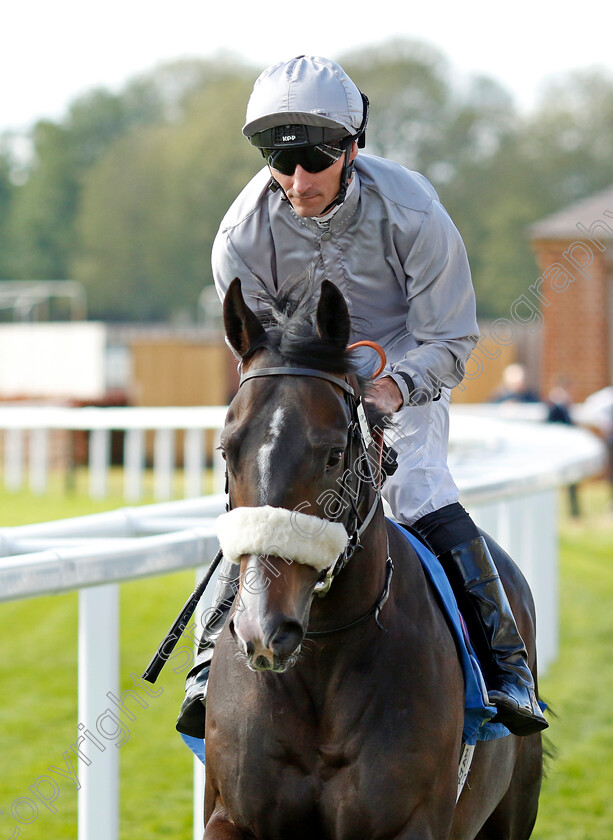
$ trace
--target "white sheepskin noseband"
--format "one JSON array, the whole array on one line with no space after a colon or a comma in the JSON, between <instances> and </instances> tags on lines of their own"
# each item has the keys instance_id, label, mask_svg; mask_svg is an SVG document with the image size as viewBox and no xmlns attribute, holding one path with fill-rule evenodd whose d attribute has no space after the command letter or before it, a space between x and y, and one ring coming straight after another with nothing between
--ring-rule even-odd
<instances>
[{"instance_id":1,"label":"white sheepskin noseband","mask_svg":"<svg viewBox=\"0 0 613 840\"><path fill-rule=\"evenodd\" d=\"M314 516L282 508L263 506L259 507L239 507L219 516L217 520L217 532L221 548L227 560L234 562L243 554L271 555L311 566L320 572L332 565L347 545L348 535L343 525Z\"/></svg>"}]
</instances>

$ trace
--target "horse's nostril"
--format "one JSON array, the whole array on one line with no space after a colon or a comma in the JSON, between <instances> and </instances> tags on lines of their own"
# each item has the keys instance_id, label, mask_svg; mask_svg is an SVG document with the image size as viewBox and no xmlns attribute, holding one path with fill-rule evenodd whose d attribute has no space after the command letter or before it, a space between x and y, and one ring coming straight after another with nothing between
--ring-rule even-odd
<instances>
[{"instance_id":1,"label":"horse's nostril","mask_svg":"<svg viewBox=\"0 0 613 840\"><path fill-rule=\"evenodd\" d=\"M293 653L299 646L303 640L304 634L302 626L296 621L287 620L281 623L269 642L269 646L277 656L287 656Z\"/></svg>"}]
</instances>

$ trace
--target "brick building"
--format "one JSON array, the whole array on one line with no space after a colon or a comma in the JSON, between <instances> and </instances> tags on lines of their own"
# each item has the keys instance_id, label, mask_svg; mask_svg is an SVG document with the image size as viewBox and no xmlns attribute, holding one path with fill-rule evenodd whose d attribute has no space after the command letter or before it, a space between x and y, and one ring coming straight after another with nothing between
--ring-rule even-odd
<instances>
[{"instance_id":1,"label":"brick building","mask_svg":"<svg viewBox=\"0 0 613 840\"><path fill-rule=\"evenodd\" d=\"M532 225L530 229L532 244L541 274L530 288L531 298L540 305L542 316L541 390L544 395L563 379L570 386L574 401L582 401L590 394L611 384L613 375L613 185L606 189L573 204Z\"/></svg>"}]
</instances>

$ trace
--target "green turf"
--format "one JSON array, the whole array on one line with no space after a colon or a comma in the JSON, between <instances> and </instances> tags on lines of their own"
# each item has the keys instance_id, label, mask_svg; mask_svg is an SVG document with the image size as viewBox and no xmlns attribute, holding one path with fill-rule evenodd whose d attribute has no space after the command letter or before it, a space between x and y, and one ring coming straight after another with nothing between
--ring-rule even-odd
<instances>
[{"instance_id":1,"label":"green turf","mask_svg":"<svg viewBox=\"0 0 613 840\"><path fill-rule=\"evenodd\" d=\"M613 638L613 511L608 505L607 491L604 485L590 485L583 492L584 516L578 522L566 521L561 532L561 578L560 582L561 656L541 681L541 693L551 703L556 715L552 720L548 742L557 756L549 763L547 779L544 783L534 840L609 840L613 835L613 669L610 662Z\"/></svg>"},{"instance_id":2,"label":"green turf","mask_svg":"<svg viewBox=\"0 0 613 840\"><path fill-rule=\"evenodd\" d=\"M22 820L33 818L32 823L20 825L23 840L69 840L77 837L77 793L73 781L49 770L50 765L66 770L65 756L77 738L77 655L78 595L70 594L0 604L0 812L0 836L10 838L16 824L11 812L12 806ZM172 673L170 662L153 689L163 693L148 699L147 709L135 705L135 720L129 723L129 740L120 747L121 787L121 839L172 837L176 840L192 840L192 759L173 727L182 697L183 675ZM140 674L194 585L194 572L185 572L121 585L121 690L134 687L129 674ZM123 506L120 483L111 481L111 495L102 502L92 502L83 491L67 495L61 481L53 480L48 494L37 496L25 491L13 495L0 491L0 527L88 514ZM50 810L38 802L38 815L28 803L38 801L30 789L42 775L56 779L60 791ZM52 796L51 788L45 781L37 783L43 795ZM88 770L81 762L78 773L85 774ZM150 492L142 501L151 502Z\"/></svg>"},{"instance_id":3,"label":"green turf","mask_svg":"<svg viewBox=\"0 0 613 840\"><path fill-rule=\"evenodd\" d=\"M561 531L561 657L541 682L541 692L557 713L548 738L558 752L544 785L534 840L609 840L613 835L613 703L613 670L610 665L613 636L613 513L606 512L606 487L593 483L582 489L583 517L579 522L563 520ZM59 794L51 811L40 805L36 816L27 802L36 801L31 786L46 790L39 777L50 774L49 765L65 769L63 755L75 743L77 716L77 594L0 604L0 837L11 838L15 825L11 806L22 819L33 818L32 823L20 825L22 840L69 840L77 837L77 795L73 782L57 775ZM170 837L174 840L191 840L192 759L173 729L182 694L183 677L166 667L156 686L163 690L157 697L149 697L147 708L135 707L135 720L129 723L130 738L120 749L121 779L121 840L147 840ZM131 687L130 673L140 673L193 585L192 572L124 584L121 588L121 690ZM78 515L116 507L123 504L118 494L101 503L91 503L83 493L67 497L61 487L40 498L25 492L10 496L0 491L0 526Z\"/></svg>"}]
</instances>

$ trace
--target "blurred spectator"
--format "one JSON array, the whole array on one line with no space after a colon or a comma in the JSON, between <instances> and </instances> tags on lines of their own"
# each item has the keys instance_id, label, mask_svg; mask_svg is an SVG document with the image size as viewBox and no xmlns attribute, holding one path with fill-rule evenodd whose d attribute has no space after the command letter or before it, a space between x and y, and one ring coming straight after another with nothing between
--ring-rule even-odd
<instances>
[{"instance_id":1,"label":"blurred spectator","mask_svg":"<svg viewBox=\"0 0 613 840\"><path fill-rule=\"evenodd\" d=\"M546 402L548 408L547 421L563 423L573 425L573 422L570 411L572 400L569 392L567 388L561 384L553 387L549 393Z\"/></svg>"},{"instance_id":2,"label":"blurred spectator","mask_svg":"<svg viewBox=\"0 0 613 840\"><path fill-rule=\"evenodd\" d=\"M526 386L526 376L524 367L520 364L514 363L509 365L504 369L501 386L494 394L491 401L495 403L510 402L527 402L532 403L540 401L537 393Z\"/></svg>"},{"instance_id":3,"label":"blurred spectator","mask_svg":"<svg viewBox=\"0 0 613 840\"><path fill-rule=\"evenodd\" d=\"M608 477L610 485L612 504L613 502L613 384L587 397L582 407L581 418L583 423L597 430L604 440L607 446L609 459L608 464Z\"/></svg>"},{"instance_id":4,"label":"blurred spectator","mask_svg":"<svg viewBox=\"0 0 613 840\"><path fill-rule=\"evenodd\" d=\"M608 430L606 440L609 458L609 479L611 494L611 502L613 505L613 405L610 405Z\"/></svg>"},{"instance_id":5,"label":"blurred spectator","mask_svg":"<svg viewBox=\"0 0 613 840\"><path fill-rule=\"evenodd\" d=\"M548 411L547 416L547 421L554 423L561 423L569 425L574 425L571 413L572 398L568 387L564 384L560 383L552 388L547 397L546 402ZM569 503L571 516L577 518L580 516L580 511L578 495L578 484L570 484L568 487Z\"/></svg>"}]
</instances>

